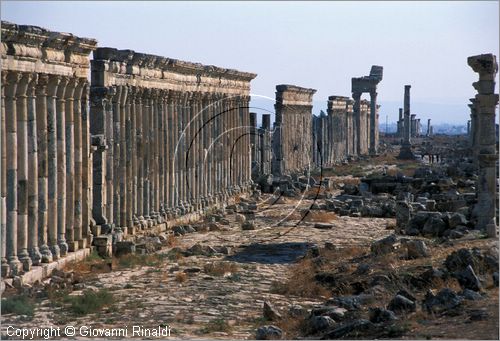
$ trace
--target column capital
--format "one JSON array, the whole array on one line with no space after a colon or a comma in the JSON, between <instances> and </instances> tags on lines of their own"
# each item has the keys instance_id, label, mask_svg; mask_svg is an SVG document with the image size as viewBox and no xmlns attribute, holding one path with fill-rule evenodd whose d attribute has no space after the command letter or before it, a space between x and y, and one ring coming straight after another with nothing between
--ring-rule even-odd
<instances>
[{"instance_id":1,"label":"column capital","mask_svg":"<svg viewBox=\"0 0 500 341\"><path fill-rule=\"evenodd\" d=\"M38 77L38 85L35 90L37 95L44 96L46 96L47 92L47 88L49 80L49 78L47 74L39 74Z\"/></svg>"},{"instance_id":2,"label":"column capital","mask_svg":"<svg viewBox=\"0 0 500 341\"><path fill-rule=\"evenodd\" d=\"M77 85L78 82L76 78L72 77L73 78L69 78L66 84L66 89L64 93L65 99L66 100L73 100L74 98L75 89Z\"/></svg>"},{"instance_id":3,"label":"column capital","mask_svg":"<svg viewBox=\"0 0 500 341\"><path fill-rule=\"evenodd\" d=\"M361 97L361 94L363 93L359 92L354 92L353 94L352 92L352 96L355 101L359 101Z\"/></svg>"},{"instance_id":4,"label":"column capital","mask_svg":"<svg viewBox=\"0 0 500 341\"><path fill-rule=\"evenodd\" d=\"M26 97L28 86L31 81L36 74L32 73L22 73L17 85L16 97Z\"/></svg>"},{"instance_id":5,"label":"column capital","mask_svg":"<svg viewBox=\"0 0 500 341\"><path fill-rule=\"evenodd\" d=\"M28 85L27 94L30 97L35 97L36 95L36 90L39 79L39 77L37 73L34 73L33 76Z\"/></svg>"},{"instance_id":6,"label":"column capital","mask_svg":"<svg viewBox=\"0 0 500 341\"><path fill-rule=\"evenodd\" d=\"M84 88L86 83L86 79L82 78L78 78L76 82L74 94L74 99L77 100L81 100L83 93Z\"/></svg>"},{"instance_id":7,"label":"column capital","mask_svg":"<svg viewBox=\"0 0 500 341\"><path fill-rule=\"evenodd\" d=\"M61 76L57 75L50 75L48 78L47 92L47 96L54 97L56 97L57 93L57 90L61 81Z\"/></svg>"},{"instance_id":8,"label":"column capital","mask_svg":"<svg viewBox=\"0 0 500 341\"><path fill-rule=\"evenodd\" d=\"M70 79L66 76L61 76L59 84L57 88L57 96L59 101L64 101L65 99L65 97L66 87Z\"/></svg>"}]
</instances>

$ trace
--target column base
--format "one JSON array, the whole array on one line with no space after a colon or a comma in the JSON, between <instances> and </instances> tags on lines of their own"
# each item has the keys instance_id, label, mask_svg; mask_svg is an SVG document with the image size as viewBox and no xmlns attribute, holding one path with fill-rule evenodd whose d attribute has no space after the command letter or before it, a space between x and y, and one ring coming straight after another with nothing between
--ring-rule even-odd
<instances>
[{"instance_id":1,"label":"column base","mask_svg":"<svg viewBox=\"0 0 500 341\"><path fill-rule=\"evenodd\" d=\"M26 249L24 249L20 251L18 255L19 260L22 264L24 272L25 271L29 271L31 270L32 262L31 258L30 258L28 253Z\"/></svg>"},{"instance_id":2,"label":"column base","mask_svg":"<svg viewBox=\"0 0 500 341\"><path fill-rule=\"evenodd\" d=\"M71 252L75 252L79 249L79 245L78 241L72 241L68 242L68 251Z\"/></svg>"},{"instance_id":3,"label":"column base","mask_svg":"<svg viewBox=\"0 0 500 341\"><path fill-rule=\"evenodd\" d=\"M2 259L1 266L1 277L4 278L9 277L10 273L10 267L6 259Z\"/></svg>"},{"instance_id":4,"label":"column base","mask_svg":"<svg viewBox=\"0 0 500 341\"><path fill-rule=\"evenodd\" d=\"M68 246L67 242L63 239L61 239L58 241L59 251L60 251L59 253L61 257L63 257L67 255L68 250Z\"/></svg>"},{"instance_id":5,"label":"column base","mask_svg":"<svg viewBox=\"0 0 500 341\"><path fill-rule=\"evenodd\" d=\"M41 262L44 263L49 263L53 261L52 253L47 245L43 245L40 247L41 257Z\"/></svg>"},{"instance_id":6,"label":"column base","mask_svg":"<svg viewBox=\"0 0 500 341\"><path fill-rule=\"evenodd\" d=\"M23 267L22 263L18 260L17 256L10 257L9 264L10 274L12 277L18 275L22 272L22 267Z\"/></svg>"},{"instance_id":7,"label":"column base","mask_svg":"<svg viewBox=\"0 0 500 341\"><path fill-rule=\"evenodd\" d=\"M40 252L38 247L34 247L28 251L33 265L39 265L41 262L42 256Z\"/></svg>"},{"instance_id":8,"label":"column base","mask_svg":"<svg viewBox=\"0 0 500 341\"><path fill-rule=\"evenodd\" d=\"M61 256L60 250L59 246L55 244L56 245L51 245L50 248L51 254L52 252L53 261L58 260Z\"/></svg>"}]
</instances>

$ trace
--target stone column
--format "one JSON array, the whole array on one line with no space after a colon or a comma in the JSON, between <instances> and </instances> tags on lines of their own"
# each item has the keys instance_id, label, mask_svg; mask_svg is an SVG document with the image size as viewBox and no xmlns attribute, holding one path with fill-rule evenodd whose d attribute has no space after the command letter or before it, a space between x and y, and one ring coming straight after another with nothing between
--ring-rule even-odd
<instances>
[{"instance_id":1,"label":"stone column","mask_svg":"<svg viewBox=\"0 0 500 341\"><path fill-rule=\"evenodd\" d=\"M75 250L86 246L83 241L83 231L82 220L82 194L84 189L82 183L83 177L82 162L83 164L82 146L84 142L82 139L83 134L82 133L82 94L86 80L82 78L76 80L75 88L73 96L73 110L74 132L74 170L73 197L74 201L73 205L74 239L74 248Z\"/></svg>"},{"instance_id":2,"label":"stone column","mask_svg":"<svg viewBox=\"0 0 500 341\"><path fill-rule=\"evenodd\" d=\"M131 161L131 173L132 171L131 180L132 181L131 188L132 192L131 197L132 207L131 211L133 220L132 223L134 227L139 225L139 221L138 190L138 151L137 147L138 125L138 98L139 97L138 87L132 86L129 98L131 107L130 120L131 118L131 140L129 144L131 152L130 151Z\"/></svg>"},{"instance_id":3,"label":"stone column","mask_svg":"<svg viewBox=\"0 0 500 341\"><path fill-rule=\"evenodd\" d=\"M110 151L110 169L112 169L112 174L109 179L112 184L113 191L110 193L112 200L112 221L116 226L117 231L121 231L122 226L120 217L121 209L120 202L121 204L121 189L120 185L121 181L120 166L120 156L121 120L123 86L115 86L116 92L112 100L112 113L110 116L110 123L112 131L112 154Z\"/></svg>"},{"instance_id":4,"label":"stone column","mask_svg":"<svg viewBox=\"0 0 500 341\"><path fill-rule=\"evenodd\" d=\"M16 98L17 136L17 153L18 201L18 256L23 265L23 270L28 272L31 268L32 262L29 256L28 249L28 137L27 124L28 126L27 90L29 82L33 79L33 74L27 73L23 73L21 78L17 86Z\"/></svg>"},{"instance_id":5,"label":"stone column","mask_svg":"<svg viewBox=\"0 0 500 341\"><path fill-rule=\"evenodd\" d=\"M477 164L477 156L479 151L478 148L478 140L477 127L478 127L477 120L478 122L477 116L476 99L471 97L470 102L472 103L468 105L471 111L471 129L470 144L472 151L473 159L476 164Z\"/></svg>"},{"instance_id":6,"label":"stone column","mask_svg":"<svg viewBox=\"0 0 500 341\"><path fill-rule=\"evenodd\" d=\"M62 77L61 81L58 87L57 94L57 106L56 108L57 114L57 178L58 183L57 190L57 220L58 242L61 256L65 256L68 250L68 245L66 242L66 226L67 222L66 217L67 213L66 208L66 137L65 93L69 81L69 77Z\"/></svg>"},{"instance_id":7,"label":"stone column","mask_svg":"<svg viewBox=\"0 0 500 341\"><path fill-rule=\"evenodd\" d=\"M92 145L95 149L92 160L92 167L93 171L92 176L93 181L92 192L93 201L92 202L92 216L96 224L102 226L107 225L109 216L107 209L108 200L107 195L107 154L107 147L108 143L106 139L107 135L107 129L108 113L107 109L110 98L110 88L98 87L92 87L90 96L91 102L90 112L92 117L90 129L92 136Z\"/></svg>"},{"instance_id":8,"label":"stone column","mask_svg":"<svg viewBox=\"0 0 500 341\"><path fill-rule=\"evenodd\" d=\"M7 196L6 209L7 213L6 222L6 253L11 275L15 276L21 272L23 264L19 261L18 254L18 164L17 117L16 92L18 84L21 78L21 74L9 71L7 74L5 83L2 82L2 89L5 85L5 111L6 115L1 116L5 116L6 136L6 182Z\"/></svg>"},{"instance_id":9,"label":"stone column","mask_svg":"<svg viewBox=\"0 0 500 341\"><path fill-rule=\"evenodd\" d=\"M52 256L53 260L57 260L61 255L61 251L58 242L58 202L57 197L59 184L58 177L57 133L58 119L58 115L56 106L57 94L61 78L60 76L49 76L47 91L47 169L48 187L47 196L48 208L47 212L48 236L48 243ZM60 87L64 87L63 83Z\"/></svg>"},{"instance_id":10,"label":"stone column","mask_svg":"<svg viewBox=\"0 0 500 341\"><path fill-rule=\"evenodd\" d=\"M376 155L378 152L378 147L376 141L376 130L378 129L377 124L377 94L376 90L370 92L370 155Z\"/></svg>"},{"instance_id":11,"label":"stone column","mask_svg":"<svg viewBox=\"0 0 500 341\"><path fill-rule=\"evenodd\" d=\"M411 114L410 117L410 137L412 138L416 137L416 118L415 120L416 115L415 114Z\"/></svg>"},{"instance_id":12,"label":"stone column","mask_svg":"<svg viewBox=\"0 0 500 341\"><path fill-rule=\"evenodd\" d=\"M361 155L361 119L360 104L361 93L353 93L353 97L354 103L353 108L353 112L356 125L356 135L357 139L356 150L358 156Z\"/></svg>"},{"instance_id":13,"label":"stone column","mask_svg":"<svg viewBox=\"0 0 500 341\"><path fill-rule=\"evenodd\" d=\"M430 136L430 129L431 123L431 119L428 119L427 130L427 131L426 135L429 136Z\"/></svg>"},{"instance_id":14,"label":"stone column","mask_svg":"<svg viewBox=\"0 0 500 341\"><path fill-rule=\"evenodd\" d=\"M400 151L398 158L403 159L413 159L415 158L411 149L411 141L410 136L411 132L410 115L410 91L411 85L405 85L404 104L404 137L403 144Z\"/></svg>"},{"instance_id":15,"label":"stone column","mask_svg":"<svg viewBox=\"0 0 500 341\"><path fill-rule=\"evenodd\" d=\"M126 145L124 148L125 165L126 181L125 183L126 187L125 223L127 227L127 233L134 234L134 228L133 215L135 212L134 207L133 182L133 173L132 160L134 156L133 148L135 131L132 126L133 104L134 100L133 95L133 89L131 86L127 86L127 95L125 107L125 135Z\"/></svg>"},{"instance_id":16,"label":"stone column","mask_svg":"<svg viewBox=\"0 0 500 341\"><path fill-rule=\"evenodd\" d=\"M75 151L74 130L74 95L76 84L76 78L72 78L67 82L66 90L64 94L65 102L65 147L66 165L65 169L66 175L66 193L65 197L66 211L65 236L69 251L75 252L78 248L78 242L75 243L74 228L74 204L75 200L74 193L74 179L75 175L74 171L75 167L74 163L75 159L74 155Z\"/></svg>"},{"instance_id":17,"label":"stone column","mask_svg":"<svg viewBox=\"0 0 500 341\"><path fill-rule=\"evenodd\" d=\"M119 105L120 109L120 129L119 142L120 146L119 165L119 199L120 207L119 205L120 217L119 225L126 233L128 222L128 211L127 202L128 198L127 183L127 144L128 144L126 127L127 113L127 108L128 86L122 86Z\"/></svg>"},{"instance_id":18,"label":"stone column","mask_svg":"<svg viewBox=\"0 0 500 341\"><path fill-rule=\"evenodd\" d=\"M94 223L91 212L93 199L92 195L93 187L92 179L93 175L92 159L93 151L97 148L94 146L91 147L89 119L89 101L90 97L89 92L89 85L87 80L84 80L82 88L81 103L81 149L82 161L81 165L82 171L82 177L81 184L82 188L81 203L81 212L82 240L80 244L80 248L86 248L89 243L90 245L93 237L90 230L91 220L93 225Z\"/></svg>"},{"instance_id":19,"label":"stone column","mask_svg":"<svg viewBox=\"0 0 500 341\"><path fill-rule=\"evenodd\" d=\"M143 212L144 218L148 223L148 225L152 224L150 216L151 213L150 209L150 184L149 180L150 148L150 112L151 108L150 107L151 89L145 89L143 96L142 128L143 143L142 147L143 151L143 155L142 159L143 163Z\"/></svg>"},{"instance_id":20,"label":"stone column","mask_svg":"<svg viewBox=\"0 0 500 341\"><path fill-rule=\"evenodd\" d=\"M27 121L28 147L28 249L30 257L34 265L38 265L41 261L42 256L39 249L38 216L38 153L37 134L36 95L35 90L37 86L38 76L39 75L35 74L28 86L28 103L27 107L28 111Z\"/></svg>"},{"instance_id":21,"label":"stone column","mask_svg":"<svg viewBox=\"0 0 500 341\"><path fill-rule=\"evenodd\" d=\"M136 214L139 222L142 224L144 223L144 206L143 202L144 196L144 185L143 174L144 170L143 159L143 146L144 140L142 130L144 115L142 114L143 110L143 106L142 102L144 89L142 88L137 88L136 99L135 112L136 122L136 165L137 179L136 184L137 190L136 194L137 208Z\"/></svg>"},{"instance_id":22,"label":"stone column","mask_svg":"<svg viewBox=\"0 0 500 341\"><path fill-rule=\"evenodd\" d=\"M0 235L1 241L1 277L4 278L8 276L10 272L9 265L7 258L7 241L6 243L7 235L7 145L6 147L7 140L6 119L5 92L5 88L7 85L7 73L3 72L1 75L1 115L0 114L1 122L0 136L1 140L0 142L1 154L1 179L0 183L1 199L1 237Z\"/></svg>"},{"instance_id":23,"label":"stone column","mask_svg":"<svg viewBox=\"0 0 500 341\"><path fill-rule=\"evenodd\" d=\"M157 190L158 191L159 201L158 203L160 218L162 222L165 215L165 196L164 198L165 190L165 153L166 143L164 135L165 133L165 101L166 91L160 89L158 99L158 144L157 142L158 150L158 172L159 186Z\"/></svg>"},{"instance_id":24,"label":"stone column","mask_svg":"<svg viewBox=\"0 0 500 341\"><path fill-rule=\"evenodd\" d=\"M478 93L475 97L476 101L477 119L477 130L479 145L479 153L478 157L479 161L479 176L477 188L478 201L474 210L478 220L477 227L486 230L489 237L497 238L496 213L496 206L498 198L496 191L496 162L499 160L496 152L496 135L495 122L496 108L499 98L498 94L494 94L496 74L498 70L498 66L495 55L490 54L485 54L481 55L468 57L468 65L477 73L479 73L479 81L472 84Z\"/></svg>"},{"instance_id":25,"label":"stone column","mask_svg":"<svg viewBox=\"0 0 500 341\"><path fill-rule=\"evenodd\" d=\"M401 138L404 136L403 130L404 124L403 113L403 109L401 108L399 108L399 115L398 124L397 128L398 128L397 135L400 139Z\"/></svg>"}]
</instances>

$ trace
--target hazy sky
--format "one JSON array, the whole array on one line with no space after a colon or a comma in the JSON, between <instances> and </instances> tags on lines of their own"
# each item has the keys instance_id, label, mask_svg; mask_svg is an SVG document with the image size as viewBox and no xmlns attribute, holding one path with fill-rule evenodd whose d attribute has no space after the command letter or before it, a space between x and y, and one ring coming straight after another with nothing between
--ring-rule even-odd
<instances>
[{"instance_id":1,"label":"hazy sky","mask_svg":"<svg viewBox=\"0 0 500 341\"><path fill-rule=\"evenodd\" d=\"M498 56L499 36L499 14L498 1L482 2L471 1L449 2L371 2L157 2L17 2L1 1L1 18L18 24L29 24L97 39L101 47L108 46L258 73L257 78L252 83L252 93L274 98L275 84L287 83L318 89L315 98L315 112L325 108L328 95L350 95L351 77L366 76L372 64L383 65L385 77L378 87L381 119L385 121L386 114L392 122L397 116L397 108L402 105L405 84L411 84L412 110L424 119L431 118L436 122L466 123L469 114L467 102L476 93L471 84L478 78L465 61L469 55L491 52Z\"/></svg>"}]
</instances>

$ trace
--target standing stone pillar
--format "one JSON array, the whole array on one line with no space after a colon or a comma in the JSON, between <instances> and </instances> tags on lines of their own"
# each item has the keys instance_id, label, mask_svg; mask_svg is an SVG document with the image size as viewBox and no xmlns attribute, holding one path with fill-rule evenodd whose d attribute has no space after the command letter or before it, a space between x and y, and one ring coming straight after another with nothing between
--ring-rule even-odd
<instances>
[{"instance_id":1,"label":"standing stone pillar","mask_svg":"<svg viewBox=\"0 0 500 341\"><path fill-rule=\"evenodd\" d=\"M411 132L410 115L410 91L411 85L405 85L404 102L404 138L402 146L398 158L401 159L413 159L415 158L411 149L411 141L410 136Z\"/></svg>"},{"instance_id":2,"label":"standing stone pillar","mask_svg":"<svg viewBox=\"0 0 500 341\"><path fill-rule=\"evenodd\" d=\"M404 123L403 118L403 109L401 108L399 108L399 115L397 127L397 136L400 138L402 138L404 134L403 133L403 127Z\"/></svg>"},{"instance_id":3,"label":"standing stone pillar","mask_svg":"<svg viewBox=\"0 0 500 341\"><path fill-rule=\"evenodd\" d=\"M479 142L479 156L478 154L479 176L477 190L478 201L474 210L477 217L477 227L486 230L488 235L493 238L497 238L496 209L496 205L498 198L496 190L496 162L499 160L496 152L496 126L495 122L496 108L499 99L499 95L494 93L495 87L495 80L498 69L498 65L495 56L491 54L484 54L482 55L472 56L468 58L468 64L475 72L479 73L479 81L472 84L478 93L475 97L476 101L477 119L477 131Z\"/></svg>"},{"instance_id":4,"label":"standing stone pillar","mask_svg":"<svg viewBox=\"0 0 500 341\"><path fill-rule=\"evenodd\" d=\"M7 256L7 245L6 241L7 237L7 167L7 146L6 148L7 140L6 120L5 101L5 88L7 84L7 73L3 72L1 75L1 113L0 117L1 121L0 135L1 141L0 140L1 156L1 182L0 180L1 202L0 211L1 217L1 246L0 244L1 252L1 277L4 278L8 276L10 271Z\"/></svg>"},{"instance_id":5,"label":"standing stone pillar","mask_svg":"<svg viewBox=\"0 0 500 341\"><path fill-rule=\"evenodd\" d=\"M374 90L370 92L370 155L376 155L378 152L378 146L376 142L376 135L378 127L377 126L377 94L376 90Z\"/></svg>"},{"instance_id":6,"label":"standing stone pillar","mask_svg":"<svg viewBox=\"0 0 500 341\"><path fill-rule=\"evenodd\" d=\"M21 78L21 74L14 72L8 72L6 78L6 83L1 84L6 87L5 92L5 123L7 135L6 138L6 178L7 198L6 207L7 211L6 224L6 233L7 237L6 242L6 254L11 274L16 275L20 273L22 269L22 264L19 260L18 255L18 160L17 117L16 92L18 84Z\"/></svg>"},{"instance_id":7,"label":"standing stone pillar","mask_svg":"<svg viewBox=\"0 0 500 341\"><path fill-rule=\"evenodd\" d=\"M137 180L136 184L137 190L136 196L137 206L136 214L139 222L142 224L144 223L144 206L143 202L144 194L144 187L143 174L144 170L143 165L143 148L144 140L142 131L143 119L144 115L142 114L143 110L142 102L144 89L138 87L136 95L135 115L136 119L136 161Z\"/></svg>"},{"instance_id":8,"label":"standing stone pillar","mask_svg":"<svg viewBox=\"0 0 500 341\"><path fill-rule=\"evenodd\" d=\"M130 222L130 226L134 227L139 224L138 216L137 193L137 124L137 86L132 86L129 92L130 112L130 140L128 145L129 147L128 149L130 154L131 160L131 174L130 178L131 184L131 209L132 221Z\"/></svg>"},{"instance_id":9,"label":"standing stone pillar","mask_svg":"<svg viewBox=\"0 0 500 341\"><path fill-rule=\"evenodd\" d=\"M66 131L65 96L66 88L69 81L69 77L62 77L62 78L57 90L57 103L56 107L57 115L57 177L58 184L57 189L57 221L58 243L60 250L60 256L66 256L68 249L68 245L66 242L66 226L67 222L66 217L66 165Z\"/></svg>"},{"instance_id":10,"label":"standing stone pillar","mask_svg":"<svg viewBox=\"0 0 500 341\"><path fill-rule=\"evenodd\" d=\"M113 97L110 115L110 125L112 132L112 151L109 156L110 168L112 170L112 174L109 179L112 184L113 191L109 194L112 199L112 219L117 231L121 231L121 227L120 212L121 214L120 206L121 192L120 183L121 179L120 174L120 154L121 112L122 107L121 105L121 101L123 93L123 86L115 86L116 91Z\"/></svg>"},{"instance_id":11,"label":"standing stone pillar","mask_svg":"<svg viewBox=\"0 0 500 341\"><path fill-rule=\"evenodd\" d=\"M127 184L127 165L126 161L127 157L127 144L128 144L126 128L127 112L127 108L128 86L122 86L122 93L120 97L119 104L120 109L119 113L120 117L120 130L119 141L120 145L119 168L119 199L120 207L119 205L120 217L119 225L126 233L126 228L128 224L127 216L128 211L127 202L128 197Z\"/></svg>"},{"instance_id":12,"label":"standing stone pillar","mask_svg":"<svg viewBox=\"0 0 500 341\"><path fill-rule=\"evenodd\" d=\"M416 137L416 118L415 120L416 115L415 114L411 114L410 117L410 137L412 138Z\"/></svg>"},{"instance_id":13,"label":"standing stone pillar","mask_svg":"<svg viewBox=\"0 0 500 341\"><path fill-rule=\"evenodd\" d=\"M75 175L74 170L74 163L75 159L74 155L75 151L74 130L74 95L76 84L76 78L71 78L68 82L64 95L65 101L65 147L66 165L65 169L66 175L66 183L65 196L66 212L65 235L68 246L68 251L75 252L78 248L78 243L75 243L74 228L74 179Z\"/></svg>"},{"instance_id":14,"label":"standing stone pillar","mask_svg":"<svg viewBox=\"0 0 500 341\"><path fill-rule=\"evenodd\" d=\"M152 222L150 218L150 190L148 178L149 174L149 165L150 133L149 128L150 106L151 89L145 89L143 96L142 126L142 131L143 143L142 147L143 151L143 155L142 159L143 163L143 216L149 227Z\"/></svg>"},{"instance_id":15,"label":"standing stone pillar","mask_svg":"<svg viewBox=\"0 0 500 341\"><path fill-rule=\"evenodd\" d=\"M353 93L352 97L353 97L354 102L353 109L354 117L356 125L356 134L355 132L357 142L356 147L356 151L358 156L361 155L361 143L362 145L361 136L361 113L360 109L361 103L360 104L361 93Z\"/></svg>"},{"instance_id":16,"label":"standing stone pillar","mask_svg":"<svg viewBox=\"0 0 500 341\"><path fill-rule=\"evenodd\" d=\"M428 119L427 130L426 135L429 136L430 136L430 129L431 123L431 119Z\"/></svg>"},{"instance_id":17,"label":"standing stone pillar","mask_svg":"<svg viewBox=\"0 0 500 341\"><path fill-rule=\"evenodd\" d=\"M28 100L27 107L28 111L27 120L28 156L28 249L30 257L34 265L38 265L41 261L42 256L39 250L38 215L38 156L36 110L36 96L35 89L37 85L38 75L36 73L28 86Z\"/></svg>"},{"instance_id":18,"label":"standing stone pillar","mask_svg":"<svg viewBox=\"0 0 500 341\"><path fill-rule=\"evenodd\" d=\"M134 229L133 214L135 213L134 204L133 183L134 185L133 176L132 160L134 156L133 150L135 130L133 130L132 121L134 96L133 93L134 89L129 85L127 88L127 95L125 111L125 132L126 147L124 148L124 152L126 160L125 164L126 180L126 208L125 217L127 229L127 233L135 233Z\"/></svg>"},{"instance_id":19,"label":"standing stone pillar","mask_svg":"<svg viewBox=\"0 0 500 341\"><path fill-rule=\"evenodd\" d=\"M61 251L58 242L58 202L57 197L59 184L58 177L57 133L58 119L58 115L56 106L57 94L61 78L60 76L49 76L49 80L47 90L47 158L48 162L47 166L48 182L47 180L48 187L47 196L48 208L47 212L48 222L48 243L53 259L56 260L61 256ZM61 84L62 88L65 85Z\"/></svg>"},{"instance_id":20,"label":"standing stone pillar","mask_svg":"<svg viewBox=\"0 0 500 341\"><path fill-rule=\"evenodd\" d=\"M86 79L81 78L76 81L73 97L73 110L74 132L74 167L73 200L74 198L73 209L74 235L74 250L84 247L83 242L83 238L82 213L82 198L83 188L82 184L83 176L82 164L83 162L82 147L83 143L82 138L82 95Z\"/></svg>"},{"instance_id":21,"label":"standing stone pillar","mask_svg":"<svg viewBox=\"0 0 500 341\"><path fill-rule=\"evenodd\" d=\"M173 216L175 205L175 186L174 188L175 180L175 167L174 163L175 157L174 153L175 149L175 123L174 116L175 112L174 107L174 103L175 91L169 91L167 99L167 116L168 132L167 136L168 142L168 160L169 170L168 175L168 206L170 215L169 219Z\"/></svg>"},{"instance_id":22,"label":"standing stone pillar","mask_svg":"<svg viewBox=\"0 0 500 341\"><path fill-rule=\"evenodd\" d=\"M91 105L90 110L92 118L90 129L92 136L92 145L95 149L93 153L92 164L93 173L92 174L92 181L93 185L92 194L93 199L92 204L92 216L95 221L96 225L103 226L107 226L109 216L107 210L108 199L107 196L107 161L107 127L107 118L108 114L107 110L108 102L110 99L110 88L98 87L92 87L90 96L91 100Z\"/></svg>"},{"instance_id":23,"label":"standing stone pillar","mask_svg":"<svg viewBox=\"0 0 500 341\"><path fill-rule=\"evenodd\" d=\"M27 90L29 83L33 78L33 74L27 73L23 73L21 78L17 86L16 100L17 126L17 153L18 201L18 256L23 265L23 270L28 272L31 268L32 262L29 256L28 249L28 137L27 124L28 126Z\"/></svg>"},{"instance_id":24,"label":"standing stone pillar","mask_svg":"<svg viewBox=\"0 0 500 341\"><path fill-rule=\"evenodd\" d=\"M158 134L159 132L157 147L158 145L158 168L159 188L158 186L159 200L158 204L159 210L160 218L162 222L165 215L165 196L164 198L165 190L165 154L166 142L164 137L165 131L165 101L166 91L160 89L158 99Z\"/></svg>"},{"instance_id":25,"label":"standing stone pillar","mask_svg":"<svg viewBox=\"0 0 500 341\"><path fill-rule=\"evenodd\" d=\"M472 150L473 159L476 164L478 159L477 157L479 152L478 146L479 144L479 140L477 132L478 128L477 107L476 99L471 97L470 102L472 103L468 105L471 111L471 127L470 142L470 146Z\"/></svg>"},{"instance_id":26,"label":"standing stone pillar","mask_svg":"<svg viewBox=\"0 0 500 341\"><path fill-rule=\"evenodd\" d=\"M93 199L92 195L93 187L92 179L93 175L93 162L92 155L96 147L91 147L89 117L89 100L90 98L88 81L83 81L81 100L81 134L82 176L81 184L82 188L81 205L82 215L81 213L82 235L83 238L80 245L80 248L86 248L88 244L91 244L92 236L90 229L91 222L93 226L95 221L91 221L92 215L92 205Z\"/></svg>"}]
</instances>

